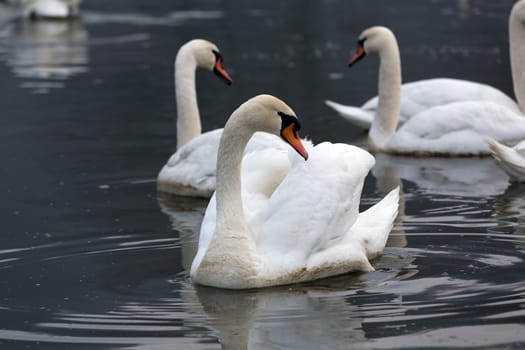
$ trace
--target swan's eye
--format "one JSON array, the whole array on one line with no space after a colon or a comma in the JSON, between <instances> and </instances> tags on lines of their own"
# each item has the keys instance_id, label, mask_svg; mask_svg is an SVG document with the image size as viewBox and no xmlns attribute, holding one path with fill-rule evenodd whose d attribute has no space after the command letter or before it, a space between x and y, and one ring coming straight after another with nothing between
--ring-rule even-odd
<instances>
[{"instance_id":1,"label":"swan's eye","mask_svg":"<svg viewBox=\"0 0 525 350\"><path fill-rule=\"evenodd\" d=\"M364 46L364 42L368 39L365 37L358 40L358 46Z\"/></svg>"},{"instance_id":2,"label":"swan's eye","mask_svg":"<svg viewBox=\"0 0 525 350\"><path fill-rule=\"evenodd\" d=\"M281 117L282 123L281 129L284 129L292 124L293 124L293 127L294 135L298 135L298 131L302 128L298 120L295 116L289 115L278 110L277 114Z\"/></svg>"},{"instance_id":3,"label":"swan's eye","mask_svg":"<svg viewBox=\"0 0 525 350\"><path fill-rule=\"evenodd\" d=\"M213 54L214 54L215 58L216 61L220 60L222 61L223 59L221 55L218 51L214 50L212 50Z\"/></svg>"}]
</instances>

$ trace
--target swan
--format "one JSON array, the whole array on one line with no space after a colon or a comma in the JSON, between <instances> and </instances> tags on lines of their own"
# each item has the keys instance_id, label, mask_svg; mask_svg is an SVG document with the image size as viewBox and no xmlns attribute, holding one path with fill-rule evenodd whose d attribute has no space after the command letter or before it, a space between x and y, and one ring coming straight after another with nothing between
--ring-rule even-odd
<instances>
[{"instance_id":1,"label":"swan","mask_svg":"<svg viewBox=\"0 0 525 350\"><path fill-rule=\"evenodd\" d=\"M182 46L179 50L175 62L175 85L177 109L177 149L160 171L157 178L157 186L160 191L178 195L209 198L215 189L215 178L217 154L222 128L214 130L201 134L201 126L195 87L195 73L196 67L202 67L212 71L231 85L232 80L222 65L223 59L216 45L208 41L200 39L195 39ZM264 133L256 133L248 145L246 152L255 152L269 148L287 149L278 137Z\"/></svg>"},{"instance_id":2,"label":"swan","mask_svg":"<svg viewBox=\"0 0 525 350\"><path fill-rule=\"evenodd\" d=\"M177 150L160 171L157 179L157 183L160 190L177 194L209 197L215 188L215 165L214 160L222 129L215 130L201 134L201 124L197 101L195 85L195 70L199 67L212 71L230 85L233 81L223 66L223 59L217 46L209 41L201 39L195 39L186 43L179 49L175 61L175 94L177 106Z\"/></svg>"},{"instance_id":3,"label":"swan","mask_svg":"<svg viewBox=\"0 0 525 350\"><path fill-rule=\"evenodd\" d=\"M359 37L360 48L356 57L363 57L363 52L376 53L380 56L379 93L377 109L368 134L369 151L413 155L445 155L449 156L486 155L491 153L484 137L491 137L498 141L510 142L525 138L525 119L522 114L514 108L491 101L459 101L427 108L413 116L397 129L401 107L401 76L399 52L394 34L386 27L376 26L364 30Z\"/></svg>"},{"instance_id":4,"label":"swan","mask_svg":"<svg viewBox=\"0 0 525 350\"><path fill-rule=\"evenodd\" d=\"M189 272L193 281L198 284L230 289L256 288L307 281L345 273L354 270L369 271L374 270L369 260L382 252L397 213L399 196L399 187L393 190L379 202L364 212L358 213L359 201L365 177L374 163L374 156L358 147L342 144L323 143L305 150L298 133L300 126L294 112L284 102L270 95L259 95L245 102L232 113L224 128L217 156L217 188L209 203L201 226L198 250ZM307 162L293 153L274 149L242 154L249 140L257 130L282 136Z\"/></svg>"},{"instance_id":5,"label":"swan","mask_svg":"<svg viewBox=\"0 0 525 350\"><path fill-rule=\"evenodd\" d=\"M465 80L446 78L438 78L422 80L408 83L401 85L401 100L399 120L399 124L403 124L410 118L427 109L454 102L467 101L487 101L502 105L515 113L521 114L525 105L525 50L523 37L525 33L525 28L521 22L525 19L525 14L523 8L525 4L525 0L520 0L514 7L509 17L509 36L512 71L514 90L518 103L501 91L489 85ZM385 46L377 49L382 51L381 59L382 71L382 78L387 81L380 82L382 90L379 95L368 100L360 107L343 105L329 100L324 102L345 119L354 124L365 129L369 129L380 104L379 99L389 90L397 87L402 81L396 77L388 77L388 72L393 75L399 73L401 69L399 59L389 59L400 55L397 44L390 42L394 40L385 35L384 40L377 45ZM358 50L349 62L350 67L365 56L367 52L364 47L364 42L359 41Z\"/></svg>"},{"instance_id":6,"label":"swan","mask_svg":"<svg viewBox=\"0 0 525 350\"><path fill-rule=\"evenodd\" d=\"M69 18L78 15L78 10L81 0L20 0L20 3L26 16L36 19L37 18L52 18L56 19L61 18Z\"/></svg>"}]
</instances>

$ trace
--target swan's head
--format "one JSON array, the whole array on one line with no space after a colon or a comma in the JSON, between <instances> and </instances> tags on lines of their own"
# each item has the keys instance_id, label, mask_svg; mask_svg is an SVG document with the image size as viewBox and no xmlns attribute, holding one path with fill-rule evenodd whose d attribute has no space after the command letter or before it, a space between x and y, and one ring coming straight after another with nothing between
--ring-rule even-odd
<instances>
[{"instance_id":1,"label":"swan's head","mask_svg":"<svg viewBox=\"0 0 525 350\"><path fill-rule=\"evenodd\" d=\"M379 53L382 49L386 47L393 41L395 42L395 37L391 30L385 27L381 26L375 26L367 29L362 32L359 37L357 50L350 60L349 59L348 65L351 66L363 58L364 58L367 53Z\"/></svg>"},{"instance_id":2,"label":"swan's head","mask_svg":"<svg viewBox=\"0 0 525 350\"><path fill-rule=\"evenodd\" d=\"M238 108L243 110L243 115L250 116L250 120L246 120L252 130L268 132L279 136L300 154L306 161L308 154L302 142L299 134L300 124L294 111L285 103L281 100L273 96L264 94L251 98Z\"/></svg>"},{"instance_id":3,"label":"swan's head","mask_svg":"<svg viewBox=\"0 0 525 350\"><path fill-rule=\"evenodd\" d=\"M183 46L188 48L194 55L197 66L214 72L218 76L225 81L229 86L233 83L231 78L223 66L223 58L217 46L211 42L203 39L194 39L189 42Z\"/></svg>"}]
</instances>

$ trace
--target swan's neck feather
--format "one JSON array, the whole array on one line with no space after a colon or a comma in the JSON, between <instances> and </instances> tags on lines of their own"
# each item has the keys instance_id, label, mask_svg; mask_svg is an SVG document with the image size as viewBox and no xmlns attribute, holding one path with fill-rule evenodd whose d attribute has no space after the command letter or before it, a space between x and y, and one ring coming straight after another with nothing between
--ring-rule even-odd
<instances>
[{"instance_id":1,"label":"swan's neck feather","mask_svg":"<svg viewBox=\"0 0 525 350\"><path fill-rule=\"evenodd\" d=\"M216 191L217 209L217 228L220 229L222 225L230 225L234 222L244 225L245 218L244 218L241 194L241 163L245 147L252 136L254 132L244 125L242 118L238 118L238 114L235 112L226 124L222 134L217 157Z\"/></svg>"},{"instance_id":2,"label":"swan's neck feather","mask_svg":"<svg viewBox=\"0 0 525 350\"><path fill-rule=\"evenodd\" d=\"M514 91L516 98L521 109L525 112L525 30L525 24L518 14L525 12L524 8L525 5L517 3L510 15L509 24L509 44L512 75ZM521 5L521 10L518 9Z\"/></svg>"},{"instance_id":3,"label":"swan's neck feather","mask_svg":"<svg viewBox=\"0 0 525 350\"><path fill-rule=\"evenodd\" d=\"M379 52L380 61L378 87L379 98L376 115L370 129L368 142L371 150L379 150L384 149L396 131L400 113L401 89L401 66L398 46L394 35L385 40L385 44Z\"/></svg>"},{"instance_id":4,"label":"swan's neck feather","mask_svg":"<svg viewBox=\"0 0 525 350\"><path fill-rule=\"evenodd\" d=\"M175 62L175 95L177 107L177 149L195 137L201 134L201 124L196 94L195 81L195 72L197 65L195 57L190 47L182 47L177 55Z\"/></svg>"},{"instance_id":5,"label":"swan's neck feather","mask_svg":"<svg viewBox=\"0 0 525 350\"><path fill-rule=\"evenodd\" d=\"M230 118L224 128L218 151L216 181L216 226L212 239L195 276L197 283L227 288L245 288L249 286L256 286L258 278L258 257L254 240L244 215L241 191L241 163L245 147L254 132L250 128L245 121L246 119L238 109Z\"/></svg>"}]
</instances>

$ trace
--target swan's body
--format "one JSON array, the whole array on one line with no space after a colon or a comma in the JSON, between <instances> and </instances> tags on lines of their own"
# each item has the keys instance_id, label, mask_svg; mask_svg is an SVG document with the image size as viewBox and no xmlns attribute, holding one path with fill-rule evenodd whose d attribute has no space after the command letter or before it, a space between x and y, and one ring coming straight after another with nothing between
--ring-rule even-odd
<instances>
[{"instance_id":1,"label":"swan's body","mask_svg":"<svg viewBox=\"0 0 525 350\"><path fill-rule=\"evenodd\" d=\"M365 177L374 163L374 159L369 153L354 146L326 143L310 148L309 160L305 162L287 152L271 149L243 155L243 150L253 133L258 130L278 134L281 128L283 137L306 158L296 131L292 133L278 114L296 122L294 112L281 101L268 95L261 95L246 102L234 112L225 126L218 154L217 171L217 189L208 206L201 228L198 252L191 267L191 277L196 283L218 287L240 289L286 284L312 280L358 270L369 271L373 269L368 260L380 254L384 247L398 208L398 189L393 191L377 204L363 213L358 213L359 201Z\"/></svg>"},{"instance_id":2,"label":"swan's body","mask_svg":"<svg viewBox=\"0 0 525 350\"><path fill-rule=\"evenodd\" d=\"M406 83L401 86L401 101L399 121L400 126L412 117L430 108L461 101L488 101L502 105L517 113L521 112L519 107L515 101L501 91L489 85L479 83L465 80L445 78L436 78ZM328 100L324 102L341 116L353 124L365 129L369 129L377 111L378 101L377 96L370 99L360 107L344 105Z\"/></svg>"},{"instance_id":3,"label":"swan's body","mask_svg":"<svg viewBox=\"0 0 525 350\"><path fill-rule=\"evenodd\" d=\"M509 17L509 34L510 52L514 92L519 105L510 97L501 91L489 85L463 80L443 78L430 79L407 83L401 86L401 93L399 117L399 124L403 124L412 117L428 109L456 102L467 101L490 102L501 105L513 113L522 114L525 101L525 40L523 39L525 32L523 21L525 17L524 4L523 0L516 3ZM347 120L354 124L366 129L370 128L375 115L379 110L381 91L379 95L369 100L360 107L343 105L332 101L326 101L326 104ZM399 56L399 50L397 44L393 45L388 39L377 44L385 48L376 48L378 52L390 50L389 56ZM383 58L381 58L384 68L385 73L388 69L392 72L400 71L400 61L383 62ZM384 83L383 89L388 90L392 88L397 88L395 84L401 85L401 81L389 80L390 86Z\"/></svg>"},{"instance_id":4,"label":"swan's body","mask_svg":"<svg viewBox=\"0 0 525 350\"><path fill-rule=\"evenodd\" d=\"M522 141L513 147L509 147L492 139L488 139L487 142L489 144L493 157L497 160L500 165L511 178L513 181L525 182L525 141Z\"/></svg>"},{"instance_id":5,"label":"swan's body","mask_svg":"<svg viewBox=\"0 0 525 350\"><path fill-rule=\"evenodd\" d=\"M160 190L178 195L209 198L215 190L216 186L216 176L217 152L223 128L204 133L194 138L177 150L170 158L166 164L159 173L157 183ZM275 136L262 133L257 133L249 143L246 150L247 154L261 149L270 148L285 150L288 147Z\"/></svg>"},{"instance_id":6,"label":"swan's body","mask_svg":"<svg viewBox=\"0 0 525 350\"><path fill-rule=\"evenodd\" d=\"M20 3L23 9L25 15L35 18L53 18L55 19L72 17L78 15L80 0L21 0Z\"/></svg>"},{"instance_id":7,"label":"swan's body","mask_svg":"<svg viewBox=\"0 0 525 350\"><path fill-rule=\"evenodd\" d=\"M376 113L369 131L368 140L369 151L414 155L486 155L490 153L489 148L485 141L487 136L499 141L510 142L525 138L525 119L519 111L506 105L488 101L459 101L428 108L414 115L398 128L401 105L401 76L399 52L395 37L389 29L384 27L372 27L361 32L358 51L351 62L356 62L367 53L377 53L380 58L379 81L379 95Z\"/></svg>"},{"instance_id":8,"label":"swan's body","mask_svg":"<svg viewBox=\"0 0 525 350\"><path fill-rule=\"evenodd\" d=\"M199 67L213 71L231 85L231 79L222 66L222 58L216 45L208 41L200 39L196 39L188 42L180 48L175 61L175 91L177 106L177 150L170 158L166 165L161 169L157 180L159 189L164 191L182 195L209 197L215 188L215 162L216 154L222 129L212 131L201 134L201 124L197 101L195 85L195 69Z\"/></svg>"}]
</instances>

